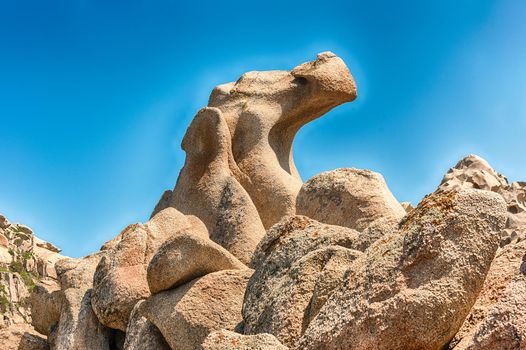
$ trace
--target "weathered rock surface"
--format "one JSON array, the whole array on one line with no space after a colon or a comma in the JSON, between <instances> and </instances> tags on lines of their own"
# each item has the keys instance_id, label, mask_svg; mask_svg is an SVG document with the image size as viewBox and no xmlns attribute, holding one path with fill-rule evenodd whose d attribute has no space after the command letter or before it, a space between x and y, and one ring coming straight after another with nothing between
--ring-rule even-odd
<instances>
[{"instance_id":1,"label":"weathered rock surface","mask_svg":"<svg viewBox=\"0 0 526 350\"><path fill-rule=\"evenodd\" d=\"M202 349L201 345L210 332L221 329L232 330L242 321L241 311L246 285L253 271L248 270L227 270L211 273L174 289L153 295L139 306L140 313L158 328L172 349L183 350L197 350Z\"/></svg>"},{"instance_id":2,"label":"weathered rock surface","mask_svg":"<svg viewBox=\"0 0 526 350\"><path fill-rule=\"evenodd\" d=\"M147 228L139 223L127 227L119 243L108 255L102 258L95 272L93 283L94 290L92 303L94 311L103 324L111 328L126 330L127 323L132 309L139 300L147 298L150 294L146 280L146 271L144 262L148 235Z\"/></svg>"},{"instance_id":3,"label":"weathered rock surface","mask_svg":"<svg viewBox=\"0 0 526 350\"><path fill-rule=\"evenodd\" d=\"M74 350L93 349L110 350L111 331L100 323L92 309L91 305L92 289L83 290L76 288L65 289L61 294L62 299L60 320L56 327L50 334L48 339L51 349L56 350Z\"/></svg>"},{"instance_id":4,"label":"weathered rock surface","mask_svg":"<svg viewBox=\"0 0 526 350\"><path fill-rule=\"evenodd\" d=\"M505 200L508 206L508 217L505 229L501 231L501 246L520 241L526 239L526 182L516 182L509 184L506 177L498 173L483 159L475 155L470 155L458 162L455 167L451 168L442 180L439 190L446 190L460 187L481 189L495 192L500 194Z\"/></svg>"},{"instance_id":5,"label":"weathered rock surface","mask_svg":"<svg viewBox=\"0 0 526 350\"><path fill-rule=\"evenodd\" d=\"M464 350L511 350L526 349L526 276L523 274L514 278L503 293L501 297L475 331L473 337L464 339L455 349Z\"/></svg>"},{"instance_id":6,"label":"weathered rock surface","mask_svg":"<svg viewBox=\"0 0 526 350\"><path fill-rule=\"evenodd\" d=\"M55 283L47 281L43 281L35 285L30 296L29 300L32 318L31 323L36 331L47 336L49 335L53 327L58 324L60 318L62 298L61 297L60 286Z\"/></svg>"},{"instance_id":7,"label":"weathered rock surface","mask_svg":"<svg viewBox=\"0 0 526 350\"><path fill-rule=\"evenodd\" d=\"M522 257L526 252L526 244L524 240L526 236L526 184L519 182L509 184L507 178L497 172L483 159L475 155L471 155L458 162L456 166L450 169L442 181L438 191L453 188L478 188L499 193L507 203L508 209L506 226L501 232L500 249L491 266L481 292L473 308L449 346L452 349L464 349L475 339L475 335L483 324L488 324L494 321L490 314L497 304L501 304L500 299L505 297L504 293L512 279L520 275L520 269L522 261Z\"/></svg>"},{"instance_id":8,"label":"weathered rock surface","mask_svg":"<svg viewBox=\"0 0 526 350\"><path fill-rule=\"evenodd\" d=\"M496 255L491 265L480 293L468 316L450 344L450 348L456 348L455 345L459 343L463 338L471 338L481 322L487 317L490 311L499 301L512 279L521 274L521 267L523 267L523 258L526 253L526 241L522 241L516 244L510 244L499 250Z\"/></svg>"},{"instance_id":9,"label":"weathered rock surface","mask_svg":"<svg viewBox=\"0 0 526 350\"><path fill-rule=\"evenodd\" d=\"M169 207L172 199L172 190L165 190L162 195L151 214L150 218L153 218L156 214L165 209Z\"/></svg>"},{"instance_id":10,"label":"weathered rock surface","mask_svg":"<svg viewBox=\"0 0 526 350\"><path fill-rule=\"evenodd\" d=\"M342 103L354 100L356 96L356 88L352 77L344 62L332 53L327 52L318 54L316 60L302 64L290 71L247 72L235 82L217 86L211 94L208 105L219 109L226 121L232 137L232 154L241 173L233 172L250 196L258 211L265 228L269 228L284 217L295 213L295 200L302 183L292 158L292 144L296 133L302 126L315 119Z\"/></svg>"},{"instance_id":11,"label":"weathered rock surface","mask_svg":"<svg viewBox=\"0 0 526 350\"><path fill-rule=\"evenodd\" d=\"M111 337L111 331L100 323L92 309L92 285L93 277L97 264L106 253L102 252L79 259L63 259L57 263L56 268L61 287L59 292L60 304L60 317L57 325L53 327L48 339L51 349L58 350L110 349ZM49 298L51 311L53 298Z\"/></svg>"},{"instance_id":12,"label":"weathered rock surface","mask_svg":"<svg viewBox=\"0 0 526 350\"><path fill-rule=\"evenodd\" d=\"M244 333L248 334L269 333L277 337L284 345L293 346L302 334L305 329L323 305L334 288L338 287L342 281L346 271L354 260L362 254L361 252L335 245L329 245L309 252L304 256L295 261L288 269L279 271L272 269L280 264L269 259L259 266L248 286L243 307Z\"/></svg>"},{"instance_id":13,"label":"weathered rock surface","mask_svg":"<svg viewBox=\"0 0 526 350\"><path fill-rule=\"evenodd\" d=\"M486 190L496 192L500 189L508 186L508 182L505 176L498 173L491 167L487 161L476 155L469 155L458 162L453 168L449 169L447 173L443 178L439 188L445 190L464 188L472 188Z\"/></svg>"},{"instance_id":14,"label":"weathered rock surface","mask_svg":"<svg viewBox=\"0 0 526 350\"><path fill-rule=\"evenodd\" d=\"M45 339L40 336L29 324L14 324L4 328L0 328L0 345L3 350L49 350L49 347Z\"/></svg>"},{"instance_id":15,"label":"weathered rock surface","mask_svg":"<svg viewBox=\"0 0 526 350\"><path fill-rule=\"evenodd\" d=\"M132 311L126 332L126 337L123 350L170 350L170 348L164 339L162 335L155 325L154 325L140 314L139 307L143 301L139 301Z\"/></svg>"},{"instance_id":16,"label":"weathered rock surface","mask_svg":"<svg viewBox=\"0 0 526 350\"><path fill-rule=\"evenodd\" d=\"M128 226L120 235L118 242L114 242L105 252L107 253L101 260L96 270L93 281L93 297L92 302L93 308L98 318L105 326L123 331L125 331L133 308L138 301L148 298L150 294L147 279L147 267L151 259L161 244L182 230L189 230L196 235L207 236L206 228L194 218L182 214L173 208L167 208L160 212L145 224L136 224Z\"/></svg>"},{"instance_id":17,"label":"weathered rock surface","mask_svg":"<svg viewBox=\"0 0 526 350\"><path fill-rule=\"evenodd\" d=\"M30 228L22 224L10 223L4 216L0 215L0 312L3 317L0 320L0 328L15 324L30 323L31 319L29 307L29 296L34 285L40 281L46 280L50 283L56 283L55 263L64 257L59 254L60 250L51 244L36 237Z\"/></svg>"},{"instance_id":18,"label":"weathered rock surface","mask_svg":"<svg viewBox=\"0 0 526 350\"><path fill-rule=\"evenodd\" d=\"M213 332L207 337L202 345L204 350L287 350L288 348L284 346L273 336L269 334L263 333L255 335L243 335L231 331L223 330Z\"/></svg>"},{"instance_id":19,"label":"weathered rock surface","mask_svg":"<svg viewBox=\"0 0 526 350\"><path fill-rule=\"evenodd\" d=\"M381 175L368 170L340 169L320 174L302 184L292 158L292 142L299 128L340 104L356 98L354 81L343 61L328 51L290 71L248 72L237 81L215 87L207 106L199 111L189 127L181 145L188 156L173 191L165 191L147 223L131 225L101 247L101 252L79 259L63 259L58 248L35 237L31 229L0 216L0 348L69 350L238 349L443 350L526 350L526 182L510 183L478 156L466 157L447 173L437 191L427 197L416 207L396 201ZM47 340L34 333L37 329Z\"/></svg>"},{"instance_id":20,"label":"weathered rock surface","mask_svg":"<svg viewBox=\"0 0 526 350\"><path fill-rule=\"evenodd\" d=\"M274 335L285 345L290 346L294 344L326 300L333 288L337 286L352 261L362 253L358 252L367 248L369 241L356 231L345 227L324 224L304 216L291 216L272 227L256 249L252 266L256 269L248 285L243 307L244 334L269 333Z\"/></svg>"},{"instance_id":21,"label":"weathered rock surface","mask_svg":"<svg viewBox=\"0 0 526 350\"><path fill-rule=\"evenodd\" d=\"M367 249L351 266L343 284L335 290L308 327L298 345L297 349L421 349L438 350L445 346L460 327L479 293L488 269L498 246L498 232L504 227L506 218L506 205L500 196L487 191L461 190L434 194L426 197L404 221L399 232L380 239Z\"/></svg>"},{"instance_id":22,"label":"weathered rock surface","mask_svg":"<svg viewBox=\"0 0 526 350\"><path fill-rule=\"evenodd\" d=\"M360 233L351 229L339 226L323 224L305 216L296 215L285 218L279 223L273 226L259 244L255 252L253 259L251 263L251 267L258 270L255 272L266 270L258 267L266 262L270 268L268 273L272 273L280 271L286 271L291 265L309 252L325 246L336 245L356 250L362 251L367 248L367 241L360 238Z\"/></svg>"},{"instance_id":23,"label":"weathered rock surface","mask_svg":"<svg viewBox=\"0 0 526 350\"><path fill-rule=\"evenodd\" d=\"M201 277L209 273L223 270L238 269L247 269L247 267L226 250L208 238L198 236L190 232L183 232L167 240L159 249L150 262L147 272L147 277L149 288L153 294L179 286L196 278Z\"/></svg>"},{"instance_id":24,"label":"weathered rock surface","mask_svg":"<svg viewBox=\"0 0 526 350\"><path fill-rule=\"evenodd\" d=\"M171 205L183 213L197 216L204 222L209 231L210 238L228 250L244 263L248 263L256 246L266 232L256 209L248 194L235 177L234 172L241 173L234 160L230 133L227 123L220 110L216 108L203 108L197 113L187 131L181 145L186 154L186 160L173 191Z\"/></svg>"},{"instance_id":25,"label":"weathered rock surface","mask_svg":"<svg viewBox=\"0 0 526 350\"><path fill-rule=\"evenodd\" d=\"M324 223L348 227L361 232L367 228L372 222L382 219L388 222L397 223L406 215L406 211L389 190L382 175L371 171L351 168L343 168L322 173L313 177L303 185L297 197L296 210L298 215L304 215Z\"/></svg>"}]
</instances>

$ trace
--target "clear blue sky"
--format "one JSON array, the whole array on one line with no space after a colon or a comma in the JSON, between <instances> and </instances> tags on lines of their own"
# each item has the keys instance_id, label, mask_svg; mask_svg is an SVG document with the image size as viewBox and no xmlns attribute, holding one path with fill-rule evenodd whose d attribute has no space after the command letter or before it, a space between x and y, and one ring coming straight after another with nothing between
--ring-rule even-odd
<instances>
[{"instance_id":1,"label":"clear blue sky","mask_svg":"<svg viewBox=\"0 0 526 350\"><path fill-rule=\"evenodd\" d=\"M302 129L294 143L296 163L304 179L326 170L342 167L370 168L383 174L397 199L416 203L427 193L433 191L445 171L463 156L473 152L482 156L512 180L526 179L526 2L521 0L363 1L186 1L179 1L4 0L0 2L0 211L13 220L31 225L38 235L63 248L66 255L79 256L92 252L130 223L146 220L163 190L173 187L185 157L179 146L188 123L199 108L206 105L208 94L215 85L236 79L247 70L289 69L316 56L317 52L331 50L346 60L358 83L359 99L340 107Z\"/></svg>"}]
</instances>

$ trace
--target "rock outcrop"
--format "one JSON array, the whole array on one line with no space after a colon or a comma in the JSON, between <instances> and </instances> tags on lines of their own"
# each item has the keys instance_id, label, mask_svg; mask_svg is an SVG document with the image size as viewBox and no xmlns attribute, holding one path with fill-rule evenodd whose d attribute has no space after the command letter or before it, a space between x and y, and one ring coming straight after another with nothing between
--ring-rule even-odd
<instances>
[{"instance_id":1,"label":"rock outcrop","mask_svg":"<svg viewBox=\"0 0 526 350\"><path fill-rule=\"evenodd\" d=\"M257 225L252 217L252 204L256 207L264 227L268 228L284 217L295 213L295 200L302 183L292 158L292 145L295 135L302 126L319 117L338 105L355 99L357 94L354 81L344 62L330 51L318 55L316 60L302 64L289 71L248 72L235 82L224 84L216 87L210 96L208 106L202 113L215 114L214 118L226 123L228 134L212 124L199 130L199 134L209 134L210 129L214 136L211 141L217 138L224 146L228 141L231 149L224 153L220 162L215 159L201 159L204 163L192 165L202 172L207 164L220 163L223 170L226 163L225 155L230 152L232 156L228 161L231 173L248 194L252 202L245 204L237 202L238 198L244 198L231 178L227 182L233 189L233 199L236 209L236 213L245 211L250 215L242 220L233 220L228 224L234 224L241 228ZM171 205L182 206L180 191L186 192L185 177L180 178L181 188L175 188ZM196 132L190 128L182 145L191 148L197 146L188 139ZM157 211L165 205L169 193L165 192L158 205ZM210 214L204 208L193 208L197 212L202 212L204 223ZM215 178L219 183L213 187L220 189L225 170ZM240 237L261 235L260 232L239 232ZM217 225L212 221L208 226L211 232ZM243 263L248 260L234 253ZM224 139L222 135L230 135L231 141ZM218 216L217 210L212 212L212 216ZM187 160L185 167L191 167ZM246 209L240 210L244 204ZM196 178L192 175L189 179Z\"/></svg>"},{"instance_id":2,"label":"rock outcrop","mask_svg":"<svg viewBox=\"0 0 526 350\"><path fill-rule=\"evenodd\" d=\"M0 342L2 350L49 350L49 346L45 339L42 337L28 324L21 323L19 324L13 324L7 327L0 328Z\"/></svg>"},{"instance_id":3,"label":"rock outcrop","mask_svg":"<svg viewBox=\"0 0 526 350\"><path fill-rule=\"evenodd\" d=\"M299 128L340 104L357 98L353 78L342 60L328 51L289 71L249 72L234 82L215 87L207 106L199 111L188 128L182 143L187 158L173 190L165 191L147 222L132 224L102 246L99 252L80 259L63 258L56 247L35 237L29 228L0 217L0 348L22 350L155 350L237 350L374 350L522 350L526 348L526 182L511 183L477 156L466 157L447 173L437 191L425 197L417 207L396 201L381 175L370 170L338 169L318 174L303 184L292 160L292 142Z\"/></svg>"},{"instance_id":4,"label":"rock outcrop","mask_svg":"<svg viewBox=\"0 0 526 350\"><path fill-rule=\"evenodd\" d=\"M231 331L223 330L219 330L211 333L206 339L202 346L204 350L287 350L288 348L284 346L273 336L269 334L263 333L255 335L243 335Z\"/></svg>"},{"instance_id":5,"label":"rock outcrop","mask_svg":"<svg viewBox=\"0 0 526 350\"><path fill-rule=\"evenodd\" d=\"M148 266L147 277L149 288L153 294L176 287L197 278L212 272L234 269L246 269L247 267L226 250L208 238L201 237L190 232L183 232L166 241L161 247L160 247Z\"/></svg>"},{"instance_id":6,"label":"rock outcrop","mask_svg":"<svg viewBox=\"0 0 526 350\"><path fill-rule=\"evenodd\" d=\"M140 305L139 310L140 314L150 321L159 329L171 348L179 350L199 350L204 340L212 331L224 329L233 330L242 320L241 311L246 285L253 271L246 269L244 270L227 270L211 273L171 290L153 295Z\"/></svg>"},{"instance_id":7,"label":"rock outcrop","mask_svg":"<svg viewBox=\"0 0 526 350\"><path fill-rule=\"evenodd\" d=\"M31 323L35 329L37 331L44 335L49 336L52 330L58 323L60 319L62 298L60 290L60 286L55 283L47 283L47 281L43 281L35 285L32 291L29 301L32 314L32 318Z\"/></svg>"},{"instance_id":8,"label":"rock outcrop","mask_svg":"<svg viewBox=\"0 0 526 350\"><path fill-rule=\"evenodd\" d=\"M233 156L241 172L239 180L249 194L257 209L265 228L269 228L282 218L295 213L295 200L302 183L292 158L292 145L295 135L302 126L319 117L340 104L354 100L357 95L354 81L344 62L330 51L318 54L316 60L302 64L289 71L247 72L235 82L222 85L215 88L210 97L208 106L217 108L222 112L232 136L232 144Z\"/></svg>"},{"instance_id":9,"label":"rock outcrop","mask_svg":"<svg viewBox=\"0 0 526 350\"><path fill-rule=\"evenodd\" d=\"M499 250L496 255L491 265L482 289L468 316L450 344L450 348L454 348L463 338L471 339L479 326L488 316L490 312L504 295L508 286L514 278L521 275L521 268L523 268L523 258L526 254L526 241L522 241L516 244L510 244Z\"/></svg>"},{"instance_id":10,"label":"rock outcrop","mask_svg":"<svg viewBox=\"0 0 526 350\"><path fill-rule=\"evenodd\" d=\"M292 216L275 225L267 234L257 248L252 265L256 270L248 284L243 307L244 334L270 333L277 337L284 345L291 346L301 335L308 322L319 309L330 292L337 284L352 261L362 254L357 249L363 250L365 247L360 242L357 231L343 227L324 224L303 216Z\"/></svg>"},{"instance_id":11,"label":"rock outcrop","mask_svg":"<svg viewBox=\"0 0 526 350\"><path fill-rule=\"evenodd\" d=\"M508 206L508 217L506 227L501 233L501 246L526 239L526 182L516 182L509 184L507 178L497 172L489 165L487 161L475 155L470 155L461 160L452 168L448 172L444 177L439 187L439 190L448 190L454 188L473 188L491 191L498 193L504 198Z\"/></svg>"},{"instance_id":12,"label":"rock outcrop","mask_svg":"<svg viewBox=\"0 0 526 350\"><path fill-rule=\"evenodd\" d=\"M491 350L495 349L504 350L526 349L526 272L524 268L521 275L514 277L512 281L508 284L498 301L489 312L482 322L478 326L471 337L465 337L462 341L455 349L464 350Z\"/></svg>"},{"instance_id":13,"label":"rock outcrop","mask_svg":"<svg viewBox=\"0 0 526 350\"><path fill-rule=\"evenodd\" d=\"M176 235L183 230L190 230L193 234L207 237L207 232L203 224L194 217L184 215L173 208L166 208L156 215L145 224L136 224L128 226L120 235L120 239L109 248L97 267L93 282L93 298L92 302L93 308L99 319L105 326L122 331L126 331L127 326L131 312L136 303L149 297L150 293L147 278L147 268L151 259L158 249L167 239Z\"/></svg>"},{"instance_id":14,"label":"rock outcrop","mask_svg":"<svg viewBox=\"0 0 526 350\"><path fill-rule=\"evenodd\" d=\"M439 350L445 346L458 330L476 299L498 246L498 232L504 227L506 218L506 205L501 197L491 192L461 189L427 196L401 224L400 232L383 238L373 244L352 265L343 283L333 293L306 330L298 345L298 349L402 349L406 350L417 349Z\"/></svg>"},{"instance_id":15,"label":"rock outcrop","mask_svg":"<svg viewBox=\"0 0 526 350\"><path fill-rule=\"evenodd\" d=\"M100 323L92 308L93 276L98 263L106 253L102 252L79 259L63 259L57 263L56 268L61 288L58 292L58 297L60 301L60 316L57 324L53 326L48 338L49 343L52 350L76 350L93 349L110 350L111 336L111 331ZM52 310L52 298L50 298L48 308Z\"/></svg>"},{"instance_id":16,"label":"rock outcrop","mask_svg":"<svg viewBox=\"0 0 526 350\"><path fill-rule=\"evenodd\" d=\"M248 194L233 174L240 172L234 160L230 132L226 121L220 109L207 107L200 110L193 120L186 133L181 146L186 151L186 160L173 191L171 205L183 213L197 216L204 222L208 229L210 238L228 250L244 263L248 263L256 246L264 234L265 230L255 207Z\"/></svg>"},{"instance_id":17,"label":"rock outcrop","mask_svg":"<svg viewBox=\"0 0 526 350\"><path fill-rule=\"evenodd\" d=\"M0 311L3 317L0 321L0 328L16 324L31 323L31 318L29 307L29 296L36 283L44 280L49 284L57 284L56 280L55 263L64 257L59 254L60 250L51 244L37 238L29 227L21 224L11 224L4 216L0 215Z\"/></svg>"},{"instance_id":18,"label":"rock outcrop","mask_svg":"<svg viewBox=\"0 0 526 350\"><path fill-rule=\"evenodd\" d=\"M396 224L406 215L406 211L389 190L382 175L368 170L354 169L338 169L333 171L325 172L315 176L305 183L298 194L296 206L298 215L304 215L324 223L351 228L361 232L376 221L382 220Z\"/></svg>"},{"instance_id":19,"label":"rock outcrop","mask_svg":"<svg viewBox=\"0 0 526 350\"><path fill-rule=\"evenodd\" d=\"M334 288L338 287L342 282L345 272L354 260L361 255L361 252L336 245L321 246L321 247L308 253L293 263L287 270L269 274L267 270L261 273L265 278L258 274L249 283L243 309L244 323L244 333L248 334L269 333L275 335L284 345L293 346L303 333L306 327L323 305ZM259 269L269 269L278 265L276 261L267 261L265 265L260 265Z\"/></svg>"},{"instance_id":20,"label":"rock outcrop","mask_svg":"<svg viewBox=\"0 0 526 350\"><path fill-rule=\"evenodd\" d=\"M171 350L157 327L140 314L139 308L143 301L137 303L132 311L126 332L126 337L123 350Z\"/></svg>"},{"instance_id":21,"label":"rock outcrop","mask_svg":"<svg viewBox=\"0 0 526 350\"><path fill-rule=\"evenodd\" d=\"M461 328L449 345L450 349L464 349L470 341L474 338L475 334L482 325L491 322L490 313L497 304L501 304L500 299L505 297L504 293L513 279L519 277L522 264L522 258L526 253L526 243L525 239L526 233L526 184L519 182L509 184L507 178L496 171L483 159L474 155L470 155L457 163L455 167L451 168L444 177L437 191L444 191L461 188L476 188L498 193L506 202L508 207L506 226L500 233L500 248L492 263L481 292Z\"/></svg>"},{"instance_id":22,"label":"rock outcrop","mask_svg":"<svg viewBox=\"0 0 526 350\"><path fill-rule=\"evenodd\" d=\"M52 311L44 307L32 318L32 308L31 293L35 290L37 285L42 284L53 290L58 289L57 274L55 270L55 264L64 257L59 254L60 250L50 243L44 241L35 236L31 228L21 224L9 222L5 216L0 214L0 343L4 349L47 349L47 344L44 337L38 335L37 331L46 334L43 328L34 327L30 324L39 325L39 317L44 314L52 315Z\"/></svg>"}]
</instances>

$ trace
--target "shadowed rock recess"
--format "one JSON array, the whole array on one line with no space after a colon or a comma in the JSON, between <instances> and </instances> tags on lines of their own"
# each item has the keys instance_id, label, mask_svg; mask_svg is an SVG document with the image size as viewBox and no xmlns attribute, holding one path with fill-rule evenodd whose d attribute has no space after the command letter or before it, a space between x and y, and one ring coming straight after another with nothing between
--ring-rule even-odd
<instances>
[{"instance_id":1,"label":"shadowed rock recess","mask_svg":"<svg viewBox=\"0 0 526 350\"><path fill-rule=\"evenodd\" d=\"M417 205L395 199L382 175L366 169L340 169L324 172L303 183L292 160L292 143L299 128L341 104L357 98L355 83L345 63L333 53L325 52L289 71L248 72L235 81L214 88L207 106L198 111L181 143L187 158L173 189L163 193L148 222L131 224L92 255L80 259L64 258L55 247L36 238L28 227L0 218L0 306L3 318L0 323L0 349L105 350L199 350L203 349L263 350L345 350L526 350L526 182L511 183L482 159L471 154L448 171L436 191L428 195Z\"/></svg>"}]
</instances>

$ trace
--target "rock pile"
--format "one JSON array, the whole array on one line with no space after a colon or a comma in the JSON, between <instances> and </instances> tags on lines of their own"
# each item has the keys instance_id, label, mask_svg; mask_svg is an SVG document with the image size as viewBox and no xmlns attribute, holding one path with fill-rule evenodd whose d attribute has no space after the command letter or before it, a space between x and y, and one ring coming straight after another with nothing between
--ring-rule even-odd
<instances>
[{"instance_id":1,"label":"rock pile","mask_svg":"<svg viewBox=\"0 0 526 350\"><path fill-rule=\"evenodd\" d=\"M302 184L290 154L294 136L301 127L340 104L356 99L356 89L352 76L342 60L328 51L290 71L248 72L237 81L215 87L207 106L197 113L181 143L187 157L174 189L164 192L149 221L128 226L98 252L81 259L50 260L54 268L35 263L41 276L30 297L33 328L48 339L2 330L0 337L15 337L22 349L127 350L175 349L180 350L283 350L334 349L439 350L526 349L526 183L510 183L478 156L466 157L447 173L438 189L424 198L414 209L410 203L398 203L381 175L368 170L342 169L322 173ZM25 235L23 227L9 231ZM15 236L5 236L8 248Z\"/></svg>"},{"instance_id":2,"label":"rock pile","mask_svg":"<svg viewBox=\"0 0 526 350\"><path fill-rule=\"evenodd\" d=\"M59 254L60 250L51 244L36 237L31 229L24 225L16 223L10 223L5 216L0 215L0 343L6 347L15 347L20 341L28 348L38 348L38 344L46 344L35 330L28 326L31 322L30 295L38 282L52 289L58 288L57 275L55 269L55 264L64 257ZM40 310L45 313L49 310Z\"/></svg>"}]
</instances>

